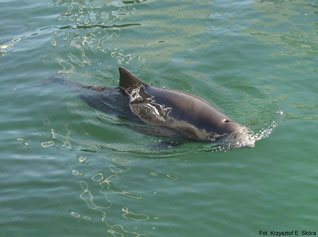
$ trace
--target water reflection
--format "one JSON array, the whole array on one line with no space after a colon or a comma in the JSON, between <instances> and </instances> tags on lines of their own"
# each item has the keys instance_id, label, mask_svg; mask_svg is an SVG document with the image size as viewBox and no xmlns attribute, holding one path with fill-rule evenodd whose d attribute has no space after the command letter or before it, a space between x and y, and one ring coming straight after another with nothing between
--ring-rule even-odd
<instances>
[{"instance_id":1,"label":"water reflection","mask_svg":"<svg viewBox=\"0 0 318 237\"><path fill-rule=\"evenodd\" d=\"M245 33L261 42L270 49L269 54L277 62L269 76L273 82L277 80L285 80L289 88L285 93L280 92L276 100L287 104L284 119L291 120L317 120L316 111L317 97L316 92L313 91L312 86L316 84L315 72L317 71L318 41L318 9L317 2L313 0L309 1L305 0L290 1L258 0L253 3L255 10L260 16L245 32ZM295 103L304 105L306 106L295 106Z\"/></svg>"},{"instance_id":2,"label":"water reflection","mask_svg":"<svg viewBox=\"0 0 318 237\"><path fill-rule=\"evenodd\" d=\"M114 223L122 218L128 221L139 222L144 222L149 220L149 216L145 214L133 212L127 206L130 202L125 199L142 199L141 195L125 190L119 186L121 175L129 171L129 163L116 159L112 159L112 161L108 166L108 170L96 173L90 177L91 180L80 180L80 186L82 190L80 197L86 204L88 208L97 212L102 223L104 223L107 232L114 236L148 236L134 231L130 231L125 228L123 222L118 223ZM120 208L122 202L118 203L118 201L123 199L126 200L124 206ZM76 218L79 218L77 214Z\"/></svg>"},{"instance_id":3,"label":"water reflection","mask_svg":"<svg viewBox=\"0 0 318 237\"><path fill-rule=\"evenodd\" d=\"M153 63L159 62L170 61L179 53L183 53L188 50L199 50L210 46L216 42L208 37L200 37L207 33L207 22L209 21L210 11L207 7L207 1L192 1L191 5L175 1L161 2L131 1L58 1L55 0L54 3L64 8L64 13L59 16L59 32L52 45L55 47L61 44L61 48L67 46L77 58L75 63L69 59L63 58L67 62L73 65L68 72L81 71L77 67L89 60L91 64L96 64L100 63L100 67L106 66L110 64L117 65L134 63L132 61L143 62L149 60ZM162 8L165 4L169 6L164 8L164 18L162 14ZM89 68L96 68L91 65L84 65ZM138 9L143 6L142 10ZM157 54L155 58L153 54Z\"/></svg>"},{"instance_id":4,"label":"water reflection","mask_svg":"<svg viewBox=\"0 0 318 237\"><path fill-rule=\"evenodd\" d=\"M251 27L246 30L246 33L267 44L284 46L285 50L276 51L275 56L318 56L318 28L317 21L318 13L316 1L304 1L306 0L289 1L279 0L281 1L267 0L260 0L258 1L254 1L254 5L255 9L261 16Z\"/></svg>"},{"instance_id":5,"label":"water reflection","mask_svg":"<svg viewBox=\"0 0 318 237\"><path fill-rule=\"evenodd\" d=\"M86 80L94 77L96 73L103 74L102 68L108 68L112 65L125 64L129 64L138 57L132 53L127 52L118 42L118 39L121 34L121 28L132 28L140 26L142 24L129 20L134 13L135 9L131 3L138 3L143 1L122 2L122 1L58 1L52 1L64 11L58 18L59 22L59 29L53 37L51 43L57 55L57 61L60 66L59 73L67 74L72 78L79 80L84 77Z\"/></svg>"}]
</instances>

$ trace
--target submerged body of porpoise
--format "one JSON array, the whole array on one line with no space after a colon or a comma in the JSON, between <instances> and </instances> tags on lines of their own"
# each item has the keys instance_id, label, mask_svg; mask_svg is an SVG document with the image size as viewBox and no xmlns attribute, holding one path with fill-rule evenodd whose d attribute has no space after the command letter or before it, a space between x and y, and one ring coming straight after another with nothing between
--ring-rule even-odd
<instances>
[{"instance_id":1,"label":"submerged body of porpoise","mask_svg":"<svg viewBox=\"0 0 318 237\"><path fill-rule=\"evenodd\" d=\"M119 67L120 74L119 87L112 88L97 86L89 86L55 77L50 78L49 81L56 82L67 85L76 89L79 94L80 98L90 106L106 113L110 113L127 120L136 122L135 129L146 133L155 135L208 142L212 142L220 140L235 143L250 147L254 146L254 142L250 142L243 144L242 140L248 135L247 128L235 122L227 116L212 106L207 102L201 98L191 94L175 90L155 87L150 86L144 83L123 67ZM144 125L146 126L138 126L138 124Z\"/></svg>"}]
</instances>

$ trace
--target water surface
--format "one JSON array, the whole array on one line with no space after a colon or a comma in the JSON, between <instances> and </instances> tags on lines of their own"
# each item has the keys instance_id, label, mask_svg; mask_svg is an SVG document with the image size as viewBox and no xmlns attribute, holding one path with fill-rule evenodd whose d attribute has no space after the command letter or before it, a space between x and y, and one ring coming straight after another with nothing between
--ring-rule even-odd
<instances>
[{"instance_id":1,"label":"water surface","mask_svg":"<svg viewBox=\"0 0 318 237\"><path fill-rule=\"evenodd\" d=\"M1 103L0 132L1 167L0 172L0 236L252 236L258 236L260 231L318 231L317 184L318 87L317 83L318 63L318 10L316 0L280 1L251 0L237 1L224 0L206 1L73 1L69 0L51 1L13 1L0 2L1 35L0 40ZM113 116L104 114L89 107L67 88L54 84L14 91L14 89L42 82L50 76L62 73L66 79L91 85L118 86L118 66L124 66L150 85L181 90L200 96L238 122L247 126L255 133L263 137L250 149L238 149L225 152L212 152L209 144L191 142L166 150L153 151L148 148L158 142L158 138L141 134L120 125L123 121Z\"/></svg>"}]
</instances>

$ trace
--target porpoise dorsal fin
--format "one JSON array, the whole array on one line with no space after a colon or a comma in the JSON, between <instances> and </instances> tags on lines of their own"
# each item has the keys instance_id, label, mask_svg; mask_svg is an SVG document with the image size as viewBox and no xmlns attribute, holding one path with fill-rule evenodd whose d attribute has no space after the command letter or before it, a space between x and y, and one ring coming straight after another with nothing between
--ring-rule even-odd
<instances>
[{"instance_id":1,"label":"porpoise dorsal fin","mask_svg":"<svg viewBox=\"0 0 318 237\"><path fill-rule=\"evenodd\" d=\"M144 83L136 77L126 69L122 67L119 67L120 76L119 83L119 87L129 92L129 93L135 88L146 85L145 83Z\"/></svg>"}]
</instances>

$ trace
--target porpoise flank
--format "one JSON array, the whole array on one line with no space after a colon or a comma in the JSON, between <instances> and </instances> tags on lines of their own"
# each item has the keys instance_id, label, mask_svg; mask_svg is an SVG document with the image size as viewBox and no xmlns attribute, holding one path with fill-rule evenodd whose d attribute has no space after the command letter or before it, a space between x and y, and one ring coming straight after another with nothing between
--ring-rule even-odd
<instances>
[{"instance_id":1,"label":"porpoise flank","mask_svg":"<svg viewBox=\"0 0 318 237\"><path fill-rule=\"evenodd\" d=\"M52 77L50 80L71 86L76 88L79 93L81 98L90 106L107 113L111 113L128 120L147 125L147 133L152 130L154 135L186 138L191 140L209 142L227 138L229 137L237 139L238 135L243 133L247 136L247 128L235 122L227 116L212 106L205 100L197 96L176 90L154 87L150 86L143 82L123 67L119 67L120 76L119 83L119 87L111 88L96 86L88 86L58 78ZM248 146L252 146L255 144L249 144Z\"/></svg>"}]
</instances>

